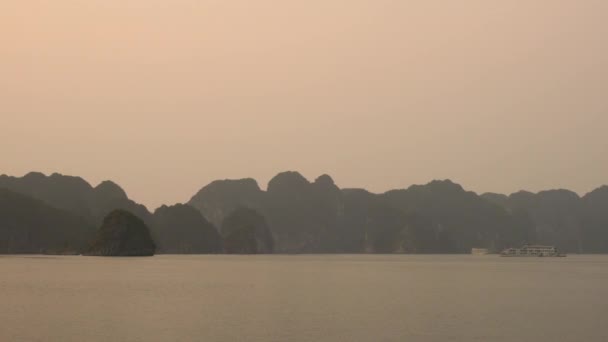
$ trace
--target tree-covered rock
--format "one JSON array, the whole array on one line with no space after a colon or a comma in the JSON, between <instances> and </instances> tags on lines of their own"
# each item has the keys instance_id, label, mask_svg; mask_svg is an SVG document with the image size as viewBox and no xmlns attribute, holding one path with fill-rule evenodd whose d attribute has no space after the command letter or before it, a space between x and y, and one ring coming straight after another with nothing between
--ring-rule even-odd
<instances>
[{"instance_id":1,"label":"tree-covered rock","mask_svg":"<svg viewBox=\"0 0 608 342\"><path fill-rule=\"evenodd\" d=\"M85 254L89 255L104 256L150 256L154 255L156 249L156 245L152 238L149 230L144 221L126 210L114 210L104 218L103 223L97 232L97 235L91 244L89 249Z\"/></svg>"},{"instance_id":2,"label":"tree-covered rock","mask_svg":"<svg viewBox=\"0 0 608 342\"><path fill-rule=\"evenodd\" d=\"M205 254L220 253L222 250L222 243L220 235L214 226L206 220L200 212L189 205L182 204L178 204L173 206L162 206L156 210L153 216L152 234L158 246L158 253L181 254Z\"/></svg>"}]
</instances>

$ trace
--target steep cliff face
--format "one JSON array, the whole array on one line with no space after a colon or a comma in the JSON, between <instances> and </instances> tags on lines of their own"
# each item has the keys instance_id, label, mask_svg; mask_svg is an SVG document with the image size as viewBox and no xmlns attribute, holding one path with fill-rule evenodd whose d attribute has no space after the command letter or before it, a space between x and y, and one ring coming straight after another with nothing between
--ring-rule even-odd
<instances>
[{"instance_id":1,"label":"steep cliff face","mask_svg":"<svg viewBox=\"0 0 608 342\"><path fill-rule=\"evenodd\" d=\"M581 224L582 228L581 236L584 252L591 253L608 253L608 186L602 186L584 196L581 201Z\"/></svg>"},{"instance_id":2,"label":"steep cliff face","mask_svg":"<svg viewBox=\"0 0 608 342\"><path fill-rule=\"evenodd\" d=\"M126 210L114 210L104 218L103 223L97 232L97 235L91 243L90 248L86 251L85 255L102 256L151 256L155 254L156 247L149 230L144 221Z\"/></svg>"},{"instance_id":3,"label":"steep cliff face","mask_svg":"<svg viewBox=\"0 0 608 342\"><path fill-rule=\"evenodd\" d=\"M191 199L188 204L197 209L211 222L216 226L220 227L225 217L226 217L236 209L240 207L245 207L259 209L264 206L264 197L265 193L260 189L256 181L250 178L245 179L233 180L221 180L215 181L204 187L194 196Z\"/></svg>"},{"instance_id":4,"label":"steep cliff face","mask_svg":"<svg viewBox=\"0 0 608 342\"><path fill-rule=\"evenodd\" d=\"M42 201L5 189L0 188L0 254L26 253L65 254L79 254L94 233L94 227L81 218L66 211L52 207Z\"/></svg>"},{"instance_id":5,"label":"steep cliff face","mask_svg":"<svg viewBox=\"0 0 608 342\"><path fill-rule=\"evenodd\" d=\"M285 172L279 174L269 182L267 191L262 191L254 179L228 180L214 181L202 189L190 200L189 204L196 208L215 224L222 228L224 219L237 209L242 207L254 209L264 216L272 230L275 241L275 250L283 252L328 252L334 250L329 240L338 223L342 211L341 192L330 177L326 175L320 177L312 184L297 172Z\"/></svg>"},{"instance_id":6,"label":"steep cliff face","mask_svg":"<svg viewBox=\"0 0 608 342\"><path fill-rule=\"evenodd\" d=\"M312 183L296 171L279 173L269 183L266 191L261 190L254 179L216 181L203 188L189 202L196 210L186 205L159 208L153 217L145 207L129 199L124 190L109 180L93 188L81 178L55 174L48 176L38 173L31 173L21 178L0 176L0 186L9 189L3 196L10 199L0 203L0 239L0 253L77 252L77 243L86 236L88 227L101 225L107 215L117 209L126 210L138 217L151 229L159 243L159 251L165 253L213 253L221 251L222 240L235 244L235 251L268 252L269 248L260 238L257 225L242 225L235 230L242 233L224 235L224 221L240 207L250 208L262 217L272 243L272 251L292 253L468 253L472 247L483 247L495 250L527 243L553 244L565 252L608 253L608 187L604 186L582 197L568 190L554 190L532 193L523 191L508 196L497 194L477 195L448 180L413 186L380 194L374 194L362 189L340 189L328 175L322 175ZM21 204L30 211L18 216ZM221 229L218 233L211 222ZM244 240L252 243L246 248ZM56 222L65 222L63 228Z\"/></svg>"},{"instance_id":7,"label":"steep cliff face","mask_svg":"<svg viewBox=\"0 0 608 342\"><path fill-rule=\"evenodd\" d=\"M114 210L121 209L128 211L132 213L143 220L149 225L151 222L151 215L146 207L128 198L127 194L120 186L113 182L109 181L104 181L94 188L92 190L89 195L89 202L92 219L98 224L102 222L105 216Z\"/></svg>"},{"instance_id":8,"label":"steep cliff face","mask_svg":"<svg viewBox=\"0 0 608 342\"><path fill-rule=\"evenodd\" d=\"M204 218L199 211L188 205L180 204L172 206L162 206L156 210L153 217L152 234L158 246L158 253L181 254L210 254L222 252L222 245L221 238L215 227Z\"/></svg>"},{"instance_id":9,"label":"steep cliff face","mask_svg":"<svg viewBox=\"0 0 608 342\"><path fill-rule=\"evenodd\" d=\"M517 231L514 222L514 218L503 208L482 198L474 193L465 191L461 186L450 181L432 181L426 185L416 185L404 190L395 190L387 192L381 196L389 205L412 217L413 222L418 222L414 229L429 245L419 247L435 251L454 253L467 253L474 247L484 247L497 250L515 241L519 243L526 243L528 233ZM423 224L426 228L416 227ZM524 227L525 231L531 227Z\"/></svg>"},{"instance_id":10,"label":"steep cliff face","mask_svg":"<svg viewBox=\"0 0 608 342\"><path fill-rule=\"evenodd\" d=\"M562 250L570 252L581 252L583 248L581 241L581 201L579 197L576 193L566 190L551 190L537 193L533 197L520 202L518 196L511 196L510 202L513 209L527 210L531 216L535 223L536 234L539 240L551 245L555 245Z\"/></svg>"},{"instance_id":11,"label":"steep cliff face","mask_svg":"<svg viewBox=\"0 0 608 342\"><path fill-rule=\"evenodd\" d=\"M274 242L266 221L262 215L252 209L242 207L238 208L225 218L221 228L224 248L224 252L231 254L265 254L272 253L274 248Z\"/></svg>"},{"instance_id":12,"label":"steep cliff face","mask_svg":"<svg viewBox=\"0 0 608 342\"><path fill-rule=\"evenodd\" d=\"M506 196L483 194L484 198L503 207L515 217L526 220L532 227L532 234L537 242L556 246L561 250L569 252L581 252L585 249L581 235L583 230L582 203L580 198L576 193L566 190L550 190L537 193L522 191Z\"/></svg>"},{"instance_id":13,"label":"steep cliff face","mask_svg":"<svg viewBox=\"0 0 608 342\"><path fill-rule=\"evenodd\" d=\"M277 175L269 182L266 197L265 205L261 211L268 220L276 241L277 251L302 253L307 252L315 252L320 253L333 251L334 247L329 238L335 235L335 230L342 214L343 205L341 192L330 177L325 175L320 177L312 184L298 172L285 172Z\"/></svg>"},{"instance_id":14,"label":"steep cliff face","mask_svg":"<svg viewBox=\"0 0 608 342\"><path fill-rule=\"evenodd\" d=\"M246 192L241 181L238 192L225 184L235 185L240 183L214 182L195 196L198 207L217 215L216 220L226 216L226 211L247 202L265 217L274 238L276 251L288 253L333 253L344 252L359 253L363 252L386 253L467 253L474 247L484 247L496 250L506 247L535 241L535 233L527 212L511 212L489 200L483 198L472 192L465 191L461 186L450 181L434 181L426 184L376 195L361 189L340 190L328 175L322 175L311 183L299 173L290 171L278 174L269 183L266 192L259 190L256 183L252 191ZM246 197L246 193L255 194Z\"/></svg>"},{"instance_id":15,"label":"steep cliff face","mask_svg":"<svg viewBox=\"0 0 608 342\"><path fill-rule=\"evenodd\" d=\"M342 193L343 207L339 220L337 231L333 240L338 252L357 253L389 253L412 252L405 247L404 235L408 228L406 214L390 206L378 196L362 189L343 189Z\"/></svg>"}]
</instances>

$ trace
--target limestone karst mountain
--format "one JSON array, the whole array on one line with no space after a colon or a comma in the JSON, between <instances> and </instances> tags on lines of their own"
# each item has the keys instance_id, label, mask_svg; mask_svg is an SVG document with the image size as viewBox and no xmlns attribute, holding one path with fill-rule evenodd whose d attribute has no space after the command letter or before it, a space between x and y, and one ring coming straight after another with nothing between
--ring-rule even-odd
<instances>
[{"instance_id":1,"label":"limestone karst mountain","mask_svg":"<svg viewBox=\"0 0 608 342\"><path fill-rule=\"evenodd\" d=\"M222 245L221 238L215 227L211 223L207 221L199 211L189 205L181 204L170 206L162 206L156 210L153 216L153 223L151 227L152 235L156 242L158 247L158 253L179 254L210 254L222 252Z\"/></svg>"},{"instance_id":2,"label":"limestone karst mountain","mask_svg":"<svg viewBox=\"0 0 608 342\"><path fill-rule=\"evenodd\" d=\"M92 241L89 248L85 252L86 255L100 256L150 256L155 255L156 245L151 236L149 229L142 219L125 210L114 210L105 217L101 226L98 230L96 236Z\"/></svg>"},{"instance_id":3,"label":"limestone karst mountain","mask_svg":"<svg viewBox=\"0 0 608 342\"><path fill-rule=\"evenodd\" d=\"M602 186L587 194L581 200L582 204L581 213L581 238L584 252L591 253L608 253L608 186Z\"/></svg>"},{"instance_id":4,"label":"limestone karst mountain","mask_svg":"<svg viewBox=\"0 0 608 342\"><path fill-rule=\"evenodd\" d=\"M515 218L500 206L485 200L473 192L466 191L459 185L447 180L442 181L433 181L425 185L415 185L403 190L394 190L380 195L391 206L409 215L414 215L426 222L425 228L419 226L414 229L418 233L408 232L413 237L421 233L430 245L425 247L430 250L454 253L466 253L476 246L482 246L495 250L499 250L507 246L532 242L528 231L532 227L523 227L515 223ZM435 236L433 240L427 240L431 236Z\"/></svg>"},{"instance_id":5,"label":"limestone karst mountain","mask_svg":"<svg viewBox=\"0 0 608 342\"><path fill-rule=\"evenodd\" d=\"M249 178L245 179L233 180L220 180L214 181L204 187L191 198L188 204L197 209L211 222L217 227L220 227L225 217L239 207L245 207L259 209L263 206L265 192L260 189L257 182L254 179Z\"/></svg>"},{"instance_id":6,"label":"limestone karst mountain","mask_svg":"<svg viewBox=\"0 0 608 342\"><path fill-rule=\"evenodd\" d=\"M529 222L518 215L512 215L503 208L449 181L436 181L420 186L413 186L407 189L390 191L384 194L373 194L363 190L346 189L341 191L329 176L323 175L311 183L298 172L285 172L277 175L268 184L267 191L244 186L248 181L223 181L211 183L217 191L201 190L190 203L204 212L212 212L219 217L226 214L226 208L233 208L248 203L265 217L275 239L276 251L290 253L360 253L365 252L388 253L402 252L417 253L461 253L469 251L474 246L482 246L496 250L510 245L531 242L534 238ZM222 191L221 183L230 184L229 190Z\"/></svg>"},{"instance_id":7,"label":"limestone karst mountain","mask_svg":"<svg viewBox=\"0 0 608 342\"><path fill-rule=\"evenodd\" d=\"M25 253L64 254L79 254L94 233L94 227L83 219L66 211L52 207L42 201L5 189L0 188L0 254Z\"/></svg>"},{"instance_id":8,"label":"limestone karst mountain","mask_svg":"<svg viewBox=\"0 0 608 342\"><path fill-rule=\"evenodd\" d=\"M312 182L296 171L281 172L270 180L265 191L252 178L214 181L197 192L187 205L163 206L153 215L143 206L131 200L120 186L107 180L94 188L81 178L55 174L48 176L38 173L30 173L23 177L0 176L0 188L10 189L12 198L18 193L37 203L24 206L52 209L84 224L65 224L70 229L46 230L46 221L55 222L53 217L31 215L32 219L15 224L15 219L5 219L0 228L0 238L4 247L3 253L10 253L7 241L12 241L10 249L31 252L61 248L46 234L52 231L68 240L69 250L75 251L74 243L90 232L90 226L99 226L107 214L117 209L127 210L144 222L152 231L161 253L217 253L228 236L221 230L226 219L242 207L252 210L264 220L272 242L272 251L282 253L468 253L472 247L483 247L494 251L527 243L554 244L567 253L608 253L608 186L601 187L581 197L568 190L552 190L533 193L523 191L508 195L487 193L480 196L449 180L437 181L376 194L360 189L340 189L329 175L322 175ZM5 217L21 204L17 199L0 202ZM249 242L251 234L244 228L243 235L234 235ZM41 239L49 239L49 244L40 244ZM266 253L269 249L255 245ZM247 249L241 245L236 250Z\"/></svg>"},{"instance_id":9,"label":"limestone karst mountain","mask_svg":"<svg viewBox=\"0 0 608 342\"><path fill-rule=\"evenodd\" d=\"M513 215L522 214L528 215L532 224L531 229L537 240L545 244L557 246L561 250L576 252L581 252L585 250L582 241L582 209L583 203L576 193L566 190L550 190L537 193L522 191L506 196L497 196L493 194L484 194L483 197L502 206Z\"/></svg>"},{"instance_id":10,"label":"limestone karst mountain","mask_svg":"<svg viewBox=\"0 0 608 342\"><path fill-rule=\"evenodd\" d=\"M116 209L125 209L133 213L146 221L150 219L151 215L145 207L129 199L123 189L111 181L105 181L94 187L80 177L67 176L56 173L48 176L38 172L32 172L22 177L12 177L5 175L0 175L0 188L6 188L43 201L53 207L67 211L83 218L94 225L99 225L108 213Z\"/></svg>"},{"instance_id":11,"label":"limestone karst mountain","mask_svg":"<svg viewBox=\"0 0 608 342\"><path fill-rule=\"evenodd\" d=\"M272 253L274 248L274 241L264 217L253 209L241 207L236 209L224 219L221 228L221 233L223 238L224 252L231 254L265 254Z\"/></svg>"}]
</instances>

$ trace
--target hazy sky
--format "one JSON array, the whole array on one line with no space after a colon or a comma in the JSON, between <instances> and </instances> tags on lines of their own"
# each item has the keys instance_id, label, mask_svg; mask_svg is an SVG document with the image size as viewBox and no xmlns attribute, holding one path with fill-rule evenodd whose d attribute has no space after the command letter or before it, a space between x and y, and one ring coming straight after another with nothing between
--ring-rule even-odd
<instances>
[{"instance_id":1,"label":"hazy sky","mask_svg":"<svg viewBox=\"0 0 608 342\"><path fill-rule=\"evenodd\" d=\"M448 177L475 191L513 192L523 188L533 190L562 187L584 193L608 181L608 1L402 0L164 0L2 0L0 4L0 172L20 176L32 170L80 175L93 184L109 178L122 185L132 198L149 206L186 201L201 187L214 179L255 177L264 189L268 180L282 170L298 170L310 180L329 172L340 187L364 187L377 192Z\"/></svg>"}]
</instances>

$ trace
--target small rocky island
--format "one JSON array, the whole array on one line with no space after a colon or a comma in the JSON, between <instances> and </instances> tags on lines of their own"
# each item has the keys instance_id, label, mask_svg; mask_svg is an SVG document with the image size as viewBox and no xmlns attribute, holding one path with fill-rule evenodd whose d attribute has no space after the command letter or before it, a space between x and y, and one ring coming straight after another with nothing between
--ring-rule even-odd
<instances>
[{"instance_id":1,"label":"small rocky island","mask_svg":"<svg viewBox=\"0 0 608 342\"><path fill-rule=\"evenodd\" d=\"M156 250L156 246L146 225L141 219L129 212L124 210L115 210L108 214L105 218L102 225L98 230L97 235L84 255L99 256L153 256Z\"/></svg>"}]
</instances>

